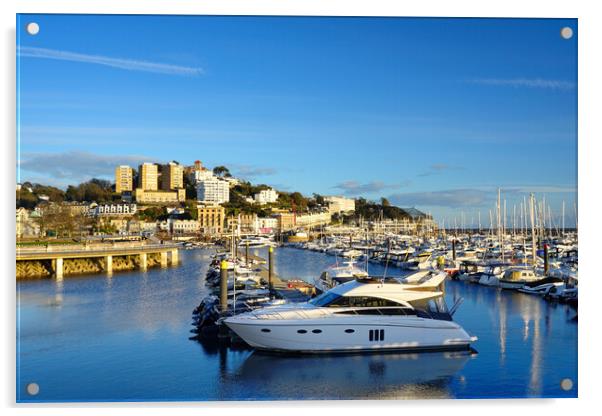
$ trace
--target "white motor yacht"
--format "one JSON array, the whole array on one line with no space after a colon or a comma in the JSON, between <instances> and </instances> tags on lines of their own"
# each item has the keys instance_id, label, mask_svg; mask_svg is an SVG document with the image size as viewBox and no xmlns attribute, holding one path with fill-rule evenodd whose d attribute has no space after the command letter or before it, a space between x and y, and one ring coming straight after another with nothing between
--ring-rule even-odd
<instances>
[{"instance_id":1,"label":"white motor yacht","mask_svg":"<svg viewBox=\"0 0 602 416\"><path fill-rule=\"evenodd\" d=\"M358 279L339 285L306 303L290 304L263 308L226 318L224 323L250 345L256 349L287 352L324 353L399 350L456 350L467 349L477 338L471 336L459 325L452 320L455 304L451 312L447 310L440 288L446 276L442 273L420 284L404 284L394 280L383 284L383 279L371 278Z\"/></svg>"},{"instance_id":2,"label":"white motor yacht","mask_svg":"<svg viewBox=\"0 0 602 416\"><path fill-rule=\"evenodd\" d=\"M348 249L350 250L346 250L341 253L341 256L345 258L350 258L352 259L357 258L363 255L364 254L362 251L355 249Z\"/></svg>"},{"instance_id":3,"label":"white motor yacht","mask_svg":"<svg viewBox=\"0 0 602 416\"><path fill-rule=\"evenodd\" d=\"M274 242L267 237L263 236L250 236L242 238L239 242L239 247L243 247L247 246L251 248L256 248L269 246L273 246Z\"/></svg>"}]
</instances>

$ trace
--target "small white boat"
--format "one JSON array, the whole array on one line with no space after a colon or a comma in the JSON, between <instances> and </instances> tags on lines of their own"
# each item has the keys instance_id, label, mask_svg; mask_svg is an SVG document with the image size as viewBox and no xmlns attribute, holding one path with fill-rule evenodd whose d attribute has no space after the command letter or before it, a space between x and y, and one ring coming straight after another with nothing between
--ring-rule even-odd
<instances>
[{"instance_id":1,"label":"small white boat","mask_svg":"<svg viewBox=\"0 0 602 416\"><path fill-rule=\"evenodd\" d=\"M466 281L479 280L483 272L486 271L486 264L470 260L466 260L461 262L458 272L454 278L461 281Z\"/></svg>"},{"instance_id":2,"label":"small white boat","mask_svg":"<svg viewBox=\"0 0 602 416\"><path fill-rule=\"evenodd\" d=\"M499 287L499 280L503 275L503 269L501 264L492 264L488 266L486 271L481 274L479 278L478 283L482 285L488 286Z\"/></svg>"},{"instance_id":3,"label":"small white boat","mask_svg":"<svg viewBox=\"0 0 602 416\"><path fill-rule=\"evenodd\" d=\"M542 280L542 276L537 275L533 269L528 267L512 267L507 269L499 279L499 286L504 289L520 289L526 284Z\"/></svg>"},{"instance_id":4,"label":"small white boat","mask_svg":"<svg viewBox=\"0 0 602 416\"><path fill-rule=\"evenodd\" d=\"M251 248L257 248L261 247L272 246L276 244L267 237L263 236L249 236L242 238L239 242L239 247L243 247L247 246Z\"/></svg>"},{"instance_id":5,"label":"small white boat","mask_svg":"<svg viewBox=\"0 0 602 416\"><path fill-rule=\"evenodd\" d=\"M363 252L360 251L356 249L349 249L351 250L346 250L341 253L341 256L346 258L350 258L352 259L357 258L363 255Z\"/></svg>"}]
</instances>

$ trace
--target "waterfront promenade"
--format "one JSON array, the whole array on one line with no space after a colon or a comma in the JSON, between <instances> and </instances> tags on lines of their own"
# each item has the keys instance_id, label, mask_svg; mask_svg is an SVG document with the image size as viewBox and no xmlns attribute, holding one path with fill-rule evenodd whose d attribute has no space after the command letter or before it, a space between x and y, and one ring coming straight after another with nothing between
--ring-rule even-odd
<instances>
[{"instance_id":1,"label":"waterfront promenade","mask_svg":"<svg viewBox=\"0 0 602 416\"><path fill-rule=\"evenodd\" d=\"M101 272L111 273L115 271L139 269L145 271L148 267L175 265L179 262L178 245L170 243L152 243L148 244L137 242L114 242L110 243L74 244L16 247L16 263L17 279L23 278L50 277L62 278L64 275Z\"/></svg>"}]
</instances>

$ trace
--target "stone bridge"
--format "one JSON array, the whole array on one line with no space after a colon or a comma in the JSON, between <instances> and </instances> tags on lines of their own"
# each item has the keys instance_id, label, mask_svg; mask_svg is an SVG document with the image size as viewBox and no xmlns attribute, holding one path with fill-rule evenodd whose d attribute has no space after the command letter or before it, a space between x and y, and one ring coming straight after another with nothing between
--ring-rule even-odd
<instances>
[{"instance_id":1,"label":"stone bridge","mask_svg":"<svg viewBox=\"0 0 602 416\"><path fill-rule=\"evenodd\" d=\"M54 276L59 279L66 275L101 272L111 273L115 271L139 269L144 271L149 267L175 265L179 263L178 246L173 244L150 244L126 242L117 242L109 244L105 243L37 246L33 247L17 247L16 254L17 278L44 277Z\"/></svg>"}]
</instances>

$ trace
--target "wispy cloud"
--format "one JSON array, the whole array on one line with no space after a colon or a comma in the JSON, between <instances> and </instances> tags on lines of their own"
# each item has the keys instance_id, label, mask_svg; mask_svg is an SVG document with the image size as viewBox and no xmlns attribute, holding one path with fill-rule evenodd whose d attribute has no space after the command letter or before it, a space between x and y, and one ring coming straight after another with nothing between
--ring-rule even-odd
<instances>
[{"instance_id":1,"label":"wispy cloud","mask_svg":"<svg viewBox=\"0 0 602 416\"><path fill-rule=\"evenodd\" d=\"M276 169L268 167L263 167L248 165L231 164L227 165L232 171L233 175L237 177L248 178L253 178L261 176L268 176L273 175L277 173Z\"/></svg>"},{"instance_id":2,"label":"wispy cloud","mask_svg":"<svg viewBox=\"0 0 602 416\"><path fill-rule=\"evenodd\" d=\"M74 148L80 148L80 144L87 141L105 144L133 145L138 147L142 142L146 147L162 143L167 135L180 145L198 146L200 142L204 146L222 147L225 139L233 145L248 145L251 141L256 146L260 146L259 138L269 137L270 133L253 127L255 126L234 128L218 125L214 126L192 125L180 127L162 124L146 124L138 122L134 122L129 125L107 125L103 126L95 125L82 126L68 125L20 125L18 131L21 142L30 145L39 145L46 146L51 144L55 146L68 145Z\"/></svg>"},{"instance_id":3,"label":"wispy cloud","mask_svg":"<svg viewBox=\"0 0 602 416\"><path fill-rule=\"evenodd\" d=\"M289 191L293 188L290 185L278 183L270 183L272 182L268 183L269 186L276 190L283 191Z\"/></svg>"},{"instance_id":4,"label":"wispy cloud","mask_svg":"<svg viewBox=\"0 0 602 416\"><path fill-rule=\"evenodd\" d=\"M489 186L478 187L433 191L405 193L399 193L389 196L388 199L393 203L400 206L423 206L452 208L471 207L482 207L494 203L497 198L497 187ZM533 193L539 195L543 194L566 193L577 193L576 186L554 185L526 185L524 186L515 186L501 187L501 195L503 199L508 197L512 200L522 200L523 195Z\"/></svg>"},{"instance_id":5,"label":"wispy cloud","mask_svg":"<svg viewBox=\"0 0 602 416\"><path fill-rule=\"evenodd\" d=\"M58 153L30 153L22 154L22 158L18 163L18 169L33 174L33 176L25 174L21 171L21 177L23 181L31 180L37 175L43 175L54 183L63 185L72 184L76 184L88 180L94 177L112 178L116 166L124 164L134 167L143 162L157 162L156 158L135 155L131 156L114 156L100 155L87 152L75 151Z\"/></svg>"},{"instance_id":6,"label":"wispy cloud","mask_svg":"<svg viewBox=\"0 0 602 416\"><path fill-rule=\"evenodd\" d=\"M492 192L475 189L455 189L451 190L426 192L402 193L391 195L388 199L394 204L400 206L433 206L457 208L466 206L467 207L484 206L494 198Z\"/></svg>"},{"instance_id":7,"label":"wispy cloud","mask_svg":"<svg viewBox=\"0 0 602 416\"><path fill-rule=\"evenodd\" d=\"M445 171L454 170L461 170L462 168L458 166L453 166L443 163L437 163L431 165L428 170L418 175L419 177L423 177L435 175L439 174Z\"/></svg>"},{"instance_id":8,"label":"wispy cloud","mask_svg":"<svg viewBox=\"0 0 602 416\"><path fill-rule=\"evenodd\" d=\"M514 187L502 188L502 192L509 193L531 193L542 194L565 193L573 193L577 192L577 186L547 185L525 185L523 186L518 186Z\"/></svg>"},{"instance_id":9,"label":"wispy cloud","mask_svg":"<svg viewBox=\"0 0 602 416\"><path fill-rule=\"evenodd\" d=\"M132 71L139 71L164 74L186 76L196 76L204 73L202 68L177 65L139 60L110 57L106 56L85 54L67 51L34 47L18 47L18 55L21 57L49 59L76 62L102 65Z\"/></svg>"},{"instance_id":10,"label":"wispy cloud","mask_svg":"<svg viewBox=\"0 0 602 416\"><path fill-rule=\"evenodd\" d=\"M385 189L397 189L409 185L409 182L396 183L392 184L386 184L380 181L374 181L366 183L360 183L356 181L345 181L334 186L334 188L338 188L340 190L345 194L349 196L354 196L364 194L370 194L375 193L381 191Z\"/></svg>"},{"instance_id":11,"label":"wispy cloud","mask_svg":"<svg viewBox=\"0 0 602 416\"><path fill-rule=\"evenodd\" d=\"M469 81L470 83L483 85L498 86L506 86L518 88L522 87L533 88L559 90L570 90L575 88L577 86L574 82L563 80L546 79L536 78L515 78L511 79L489 78L477 78Z\"/></svg>"},{"instance_id":12,"label":"wispy cloud","mask_svg":"<svg viewBox=\"0 0 602 416\"><path fill-rule=\"evenodd\" d=\"M533 194L573 193L577 192L577 184L522 184L506 184L490 185L474 186L470 188L482 191L490 192L493 194L497 195L498 187L502 194L524 194L535 193Z\"/></svg>"}]
</instances>

